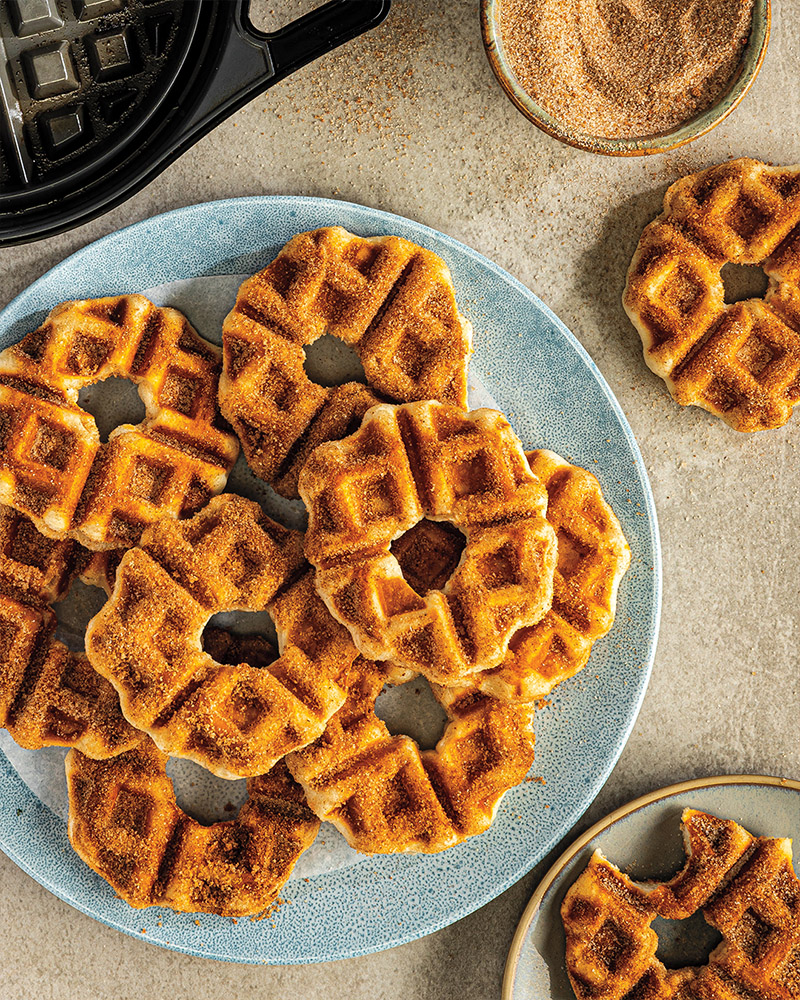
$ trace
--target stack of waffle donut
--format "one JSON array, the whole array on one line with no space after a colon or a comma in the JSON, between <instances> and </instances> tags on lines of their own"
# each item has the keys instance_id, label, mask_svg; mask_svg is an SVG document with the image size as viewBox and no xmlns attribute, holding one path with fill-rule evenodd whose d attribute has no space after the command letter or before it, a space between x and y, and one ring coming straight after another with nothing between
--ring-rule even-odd
<instances>
[{"instance_id":1,"label":"stack of waffle donut","mask_svg":"<svg viewBox=\"0 0 800 1000\"><path fill-rule=\"evenodd\" d=\"M0 359L0 603L0 722L23 747L67 746L69 836L79 855L131 904L235 916L266 910L324 820L334 823L353 847L364 852L440 851L487 829L505 792L525 778L533 759L536 702L587 663L593 643L612 628L618 585L631 557L624 536L594 476L546 450L525 451L502 413L466 409L471 326L459 312L449 271L437 255L397 237L361 238L336 227L296 235L264 270L244 282L223 327L222 351L201 339L179 313L134 296L64 303ZM165 768L169 756L191 759L222 778L247 778L249 797L235 819L204 826L179 809ZM449 721L435 749L423 750L406 735L392 735L374 710L383 686L402 684L418 675L427 678ZM141 425L121 425L103 443L78 391L113 374L134 380L147 409ZM285 496L301 498L309 513L305 535L274 522L254 502L223 491L240 443L252 470ZM53 602L61 600L75 577L106 590L107 600L86 628L85 653L70 652L57 638ZM368 381L329 388L312 383L305 371L305 346L330 333L357 351ZM240 636L208 624L214 614L236 611L267 612L276 626L277 649L263 636Z\"/></svg>"}]
</instances>

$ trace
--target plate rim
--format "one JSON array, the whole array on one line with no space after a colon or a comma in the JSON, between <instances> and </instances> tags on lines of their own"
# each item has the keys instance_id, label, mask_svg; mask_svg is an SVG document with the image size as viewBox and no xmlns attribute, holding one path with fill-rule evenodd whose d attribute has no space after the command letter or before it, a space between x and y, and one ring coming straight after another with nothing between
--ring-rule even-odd
<instances>
[{"instance_id":1,"label":"plate rim","mask_svg":"<svg viewBox=\"0 0 800 1000\"><path fill-rule=\"evenodd\" d=\"M52 266L22 289L0 312L0 324L8 330L41 307L35 298L37 286L46 285L64 265L81 266L82 259L131 236L136 239L176 220L215 211L221 213L252 208L257 211L273 206L288 215L290 207L321 213L351 212L391 228L399 222L412 229L423 246L426 239L468 258L522 295L548 320L581 360L606 400L634 460L646 507L648 536L652 554L651 583L652 606L646 625L653 637L643 663L643 684L625 727L620 732L620 745L598 775L596 787L587 802L568 812L564 828L567 834L586 811L607 781L635 725L649 684L657 649L662 608L662 554L657 512L647 468L632 428L620 404L594 360L575 335L541 298L512 273L456 238L410 218L355 202L305 195L282 194L235 197L193 203L150 216L92 240ZM445 917L436 916L405 929L393 938L370 943L356 942L323 958L296 953L269 960L281 964L315 963L374 953L424 937L457 921L490 902L530 871L549 851L546 845L526 858L522 868L497 880L489 891L450 909ZM68 898L65 892L37 873L3 840L0 847L19 867L57 897L104 924L140 939L135 931ZM259 963L265 960L257 955L206 954L188 945L167 944L152 937L147 941L171 951L238 963ZM162 277L159 283L188 277L184 275ZM22 309L33 293L33 308ZM17 773L3 755L3 762ZM226 260L221 252L218 261Z\"/></svg>"},{"instance_id":2,"label":"plate rim","mask_svg":"<svg viewBox=\"0 0 800 1000\"><path fill-rule=\"evenodd\" d=\"M730 774L684 780L652 791L636 798L614 810L599 820L575 840L553 863L539 882L520 919L511 942L504 969L501 1000L513 1000L514 983L523 945L530 927L544 897L568 863L598 835L622 819L647 806L685 792L728 785L750 785L789 788L800 792L800 780L772 775L750 774Z\"/></svg>"}]
</instances>

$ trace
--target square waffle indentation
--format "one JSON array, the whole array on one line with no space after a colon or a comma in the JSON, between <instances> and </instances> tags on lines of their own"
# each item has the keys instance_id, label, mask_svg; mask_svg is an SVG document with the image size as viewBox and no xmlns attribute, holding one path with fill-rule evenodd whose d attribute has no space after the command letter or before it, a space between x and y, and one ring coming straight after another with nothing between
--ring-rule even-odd
<instances>
[{"instance_id":1,"label":"square waffle indentation","mask_svg":"<svg viewBox=\"0 0 800 1000\"><path fill-rule=\"evenodd\" d=\"M777 358L781 353L761 337L754 333L746 341L737 353L737 359L755 379Z\"/></svg>"},{"instance_id":2,"label":"square waffle indentation","mask_svg":"<svg viewBox=\"0 0 800 1000\"><path fill-rule=\"evenodd\" d=\"M749 242L758 233L762 232L773 224L773 213L774 207L761 204L752 197L743 193L735 199L725 217L725 221L732 231L745 242Z\"/></svg>"},{"instance_id":3,"label":"square waffle indentation","mask_svg":"<svg viewBox=\"0 0 800 1000\"><path fill-rule=\"evenodd\" d=\"M355 239L346 250L343 259L355 270L365 277L369 277L372 268L381 252L381 246L360 241Z\"/></svg>"},{"instance_id":4,"label":"square waffle indentation","mask_svg":"<svg viewBox=\"0 0 800 1000\"><path fill-rule=\"evenodd\" d=\"M518 584L520 576L518 554L510 543L506 543L495 551L483 556L480 562L480 566L482 581L485 587L490 590L497 589Z\"/></svg>"},{"instance_id":5,"label":"square waffle indentation","mask_svg":"<svg viewBox=\"0 0 800 1000\"><path fill-rule=\"evenodd\" d=\"M266 707L262 701L249 685L240 683L233 689L230 700L230 715L231 721L245 736L253 730L260 720L268 714Z\"/></svg>"},{"instance_id":6,"label":"square waffle indentation","mask_svg":"<svg viewBox=\"0 0 800 1000\"><path fill-rule=\"evenodd\" d=\"M101 34L91 37L87 40L87 49L94 74L98 82L102 82L123 77L134 70L135 55L132 36L127 28L120 31L115 31Z\"/></svg>"},{"instance_id":7,"label":"square waffle indentation","mask_svg":"<svg viewBox=\"0 0 800 1000\"><path fill-rule=\"evenodd\" d=\"M58 12L55 0L11 0L11 11L13 27L18 37L25 37L61 27L64 23Z\"/></svg>"},{"instance_id":8,"label":"square waffle indentation","mask_svg":"<svg viewBox=\"0 0 800 1000\"><path fill-rule=\"evenodd\" d=\"M170 467L151 462L143 458L138 458L135 463L133 472L130 479L129 488L132 495L150 504L157 505L161 502L174 470Z\"/></svg>"},{"instance_id":9,"label":"square waffle indentation","mask_svg":"<svg viewBox=\"0 0 800 1000\"><path fill-rule=\"evenodd\" d=\"M26 53L26 75L31 95L34 99L42 99L67 93L78 89L79 83L68 41L62 41L58 45Z\"/></svg>"},{"instance_id":10,"label":"square waffle indentation","mask_svg":"<svg viewBox=\"0 0 800 1000\"><path fill-rule=\"evenodd\" d=\"M658 296L659 303L670 315L680 318L691 316L694 311L703 300L707 289L706 283L689 267L682 263L677 263L669 270L661 284Z\"/></svg>"},{"instance_id":11,"label":"square waffle indentation","mask_svg":"<svg viewBox=\"0 0 800 1000\"><path fill-rule=\"evenodd\" d=\"M149 820L152 803L149 797L141 792L129 789L123 786L118 793L111 814L111 822L116 826L140 838L146 835L149 829Z\"/></svg>"},{"instance_id":12,"label":"square waffle indentation","mask_svg":"<svg viewBox=\"0 0 800 1000\"><path fill-rule=\"evenodd\" d=\"M460 460L453 461L450 466L450 471L454 495L458 498L477 495L492 489L493 483L493 478L491 474L492 464L490 457L482 450Z\"/></svg>"},{"instance_id":13,"label":"square waffle indentation","mask_svg":"<svg viewBox=\"0 0 800 1000\"><path fill-rule=\"evenodd\" d=\"M97 375L105 364L113 348L111 339L88 337L84 335L76 335L73 339L67 356L65 360L65 374L92 378Z\"/></svg>"},{"instance_id":14,"label":"square waffle indentation","mask_svg":"<svg viewBox=\"0 0 800 1000\"><path fill-rule=\"evenodd\" d=\"M557 532L558 550L558 559L557 570L566 580L580 571L584 559L591 554L591 548L580 540L577 536L561 527Z\"/></svg>"},{"instance_id":15,"label":"square waffle indentation","mask_svg":"<svg viewBox=\"0 0 800 1000\"><path fill-rule=\"evenodd\" d=\"M358 515L360 523L366 525L402 513L402 504L398 502L399 490L393 476L388 472L380 476L370 479L364 483L358 505Z\"/></svg>"},{"instance_id":16,"label":"square waffle indentation","mask_svg":"<svg viewBox=\"0 0 800 1000\"><path fill-rule=\"evenodd\" d=\"M263 573L268 563L262 555L253 549L245 542L238 542L230 546L224 558L220 559L219 574L225 576L238 588L244 588Z\"/></svg>"},{"instance_id":17,"label":"square waffle indentation","mask_svg":"<svg viewBox=\"0 0 800 1000\"><path fill-rule=\"evenodd\" d=\"M735 938L735 943L744 953L751 963L757 963L768 944L773 928L760 917L753 908L749 908L743 914L735 930L729 933Z\"/></svg>"},{"instance_id":18,"label":"square waffle indentation","mask_svg":"<svg viewBox=\"0 0 800 1000\"><path fill-rule=\"evenodd\" d=\"M276 365L271 365L263 379L261 393L264 397L270 399L278 410L284 412L292 409L298 400L298 391L296 383L290 378Z\"/></svg>"},{"instance_id":19,"label":"square waffle indentation","mask_svg":"<svg viewBox=\"0 0 800 1000\"><path fill-rule=\"evenodd\" d=\"M99 697L98 688L98 676L86 659L70 656L61 677L61 686L91 703L96 703Z\"/></svg>"},{"instance_id":20,"label":"square waffle indentation","mask_svg":"<svg viewBox=\"0 0 800 1000\"><path fill-rule=\"evenodd\" d=\"M359 310L361 303L359 295L351 295L325 280L320 288L316 298L315 308L318 309L329 325L347 323L351 316Z\"/></svg>"},{"instance_id":21,"label":"square waffle indentation","mask_svg":"<svg viewBox=\"0 0 800 1000\"><path fill-rule=\"evenodd\" d=\"M169 368L159 394L159 401L162 406L179 412L191 418L195 416L203 397L203 388L201 382L196 376L181 369Z\"/></svg>"},{"instance_id":22,"label":"square waffle indentation","mask_svg":"<svg viewBox=\"0 0 800 1000\"><path fill-rule=\"evenodd\" d=\"M39 117L38 121L43 140L51 156L58 157L73 151L90 138L90 129L85 110L85 106L81 103L68 108L62 108L56 113Z\"/></svg>"},{"instance_id":23,"label":"square waffle indentation","mask_svg":"<svg viewBox=\"0 0 800 1000\"><path fill-rule=\"evenodd\" d=\"M46 709L44 730L48 737L67 743L75 742L87 730L87 723L51 705Z\"/></svg>"},{"instance_id":24,"label":"square waffle indentation","mask_svg":"<svg viewBox=\"0 0 800 1000\"><path fill-rule=\"evenodd\" d=\"M726 412L735 408L741 402L739 393L730 385L718 377L711 380L705 391L705 398L713 406L722 412Z\"/></svg>"},{"instance_id":25,"label":"square waffle indentation","mask_svg":"<svg viewBox=\"0 0 800 1000\"><path fill-rule=\"evenodd\" d=\"M36 424L29 455L30 460L35 464L55 469L60 472L65 471L69 466L71 458L76 449L75 435L61 427L39 420Z\"/></svg>"},{"instance_id":26,"label":"square waffle indentation","mask_svg":"<svg viewBox=\"0 0 800 1000\"><path fill-rule=\"evenodd\" d=\"M598 931L591 943L590 948L600 963L607 968L612 975L620 968L626 966L635 951L635 942L625 930L612 919L607 919Z\"/></svg>"}]
</instances>

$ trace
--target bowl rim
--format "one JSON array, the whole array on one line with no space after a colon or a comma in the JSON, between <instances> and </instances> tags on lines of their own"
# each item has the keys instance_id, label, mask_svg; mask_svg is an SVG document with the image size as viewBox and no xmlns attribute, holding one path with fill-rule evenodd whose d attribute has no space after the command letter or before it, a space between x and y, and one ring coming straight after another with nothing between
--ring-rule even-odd
<instances>
[{"instance_id":1,"label":"bowl rim","mask_svg":"<svg viewBox=\"0 0 800 1000\"><path fill-rule=\"evenodd\" d=\"M645 156L664 152L686 144L704 135L717 126L735 110L755 82L765 57L771 32L771 0L754 0L751 32L736 74L731 85L711 106L689 121L666 133L636 138L607 138L572 129L552 117L528 95L516 78L504 55L499 19L502 0L481 0L480 8L483 43L491 67L507 96L524 116L546 134L572 147L597 154L611 156Z\"/></svg>"}]
</instances>

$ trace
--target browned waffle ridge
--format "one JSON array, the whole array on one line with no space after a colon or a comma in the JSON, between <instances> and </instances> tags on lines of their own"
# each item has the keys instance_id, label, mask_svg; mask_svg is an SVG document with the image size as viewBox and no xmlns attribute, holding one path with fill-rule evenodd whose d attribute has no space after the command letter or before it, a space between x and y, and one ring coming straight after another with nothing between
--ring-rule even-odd
<instances>
[{"instance_id":1,"label":"browned waffle ridge","mask_svg":"<svg viewBox=\"0 0 800 1000\"><path fill-rule=\"evenodd\" d=\"M269 266L244 282L223 327L224 368L220 384L221 409L237 432L251 468L284 496L297 497L297 477L309 453L321 442L345 437L358 426L365 412L382 397L401 402L430 399L466 407L466 375L471 346L471 326L457 309L450 272L441 257L397 236L362 238L335 226L296 235ZM357 350L369 385L351 382L331 389L311 382L304 370L305 347L329 333Z\"/></svg>"},{"instance_id":2,"label":"browned waffle ridge","mask_svg":"<svg viewBox=\"0 0 800 1000\"><path fill-rule=\"evenodd\" d=\"M116 693L110 684L95 672L85 655L73 652L54 638L57 622L49 603L64 598L74 577L87 571L90 554L71 540L54 540L41 535L27 518L8 507L0 506L0 723L20 746L30 749L56 745L76 747L93 758L110 757L139 743L142 735L123 718Z\"/></svg>"},{"instance_id":3,"label":"browned waffle ridge","mask_svg":"<svg viewBox=\"0 0 800 1000\"><path fill-rule=\"evenodd\" d=\"M0 500L30 517L42 533L56 538L72 537L91 549L126 547L136 542L145 526L165 516L182 517L199 509L224 486L239 447L234 435L223 427L216 403L222 352L198 336L179 311L157 308L140 294L67 302L55 307L38 329L0 354ZM80 389L112 376L122 376L136 383L147 413L139 426L121 425L102 445L94 418L77 404Z\"/></svg>"},{"instance_id":4,"label":"browned waffle ridge","mask_svg":"<svg viewBox=\"0 0 800 1000\"><path fill-rule=\"evenodd\" d=\"M667 190L662 214L645 229L632 261L623 298L625 310L641 336L647 365L665 380L673 397L683 405L697 405L717 415L739 431L756 431L784 425L800 397L800 166L774 167L743 157L682 178ZM770 280L765 298L725 304L721 269L725 263L761 264Z\"/></svg>"},{"instance_id":5,"label":"browned waffle ridge","mask_svg":"<svg viewBox=\"0 0 800 1000\"><path fill-rule=\"evenodd\" d=\"M670 882L639 885L628 878L596 850L587 868L565 895L561 911L566 937L566 966L577 1000L788 1000L800 998L800 881L792 870L791 840L752 836L737 823L687 808L681 817L688 858L682 871ZM706 921L722 933L723 941L702 968L668 969L656 958L657 935L650 925L656 916L683 920L701 908Z\"/></svg>"},{"instance_id":6,"label":"browned waffle ridge","mask_svg":"<svg viewBox=\"0 0 800 1000\"><path fill-rule=\"evenodd\" d=\"M273 903L302 852L312 843L320 826L282 762L265 775L248 779L248 799L235 819L204 827L177 807L171 781L165 773L167 757L147 738L140 746L104 762L93 761L76 751L68 753L66 767L70 806L68 831L72 845L87 864L109 882L113 889L133 907L166 906L178 911L237 916L260 913Z\"/></svg>"},{"instance_id":7,"label":"browned waffle ridge","mask_svg":"<svg viewBox=\"0 0 800 1000\"><path fill-rule=\"evenodd\" d=\"M507 420L495 410L467 412L431 401L396 406L384 404L371 408L358 431L342 441L325 443L314 450L301 474L299 488L310 514L305 541L306 555L317 568L317 587L333 616L348 627L360 652L369 659L387 660L423 674L436 683L453 684L472 673L498 665L506 655L509 639L519 628L539 621L550 607L556 558L556 536L545 518L547 494L529 468L525 455ZM409 585L390 549L392 542L425 517L452 523L467 539L458 567L445 586L422 597Z\"/></svg>"},{"instance_id":8,"label":"browned waffle ridge","mask_svg":"<svg viewBox=\"0 0 800 1000\"><path fill-rule=\"evenodd\" d=\"M344 700L345 692L337 680L357 654L345 629L333 620L316 596L312 572L303 561L301 536L269 519L255 503L231 494L214 498L202 512L184 521L165 520L145 530L139 546L127 552L119 564L113 596L89 624L86 640L87 653L96 669L117 688L125 716L170 755L191 758L221 777L247 777L267 772L278 759L316 738ZM203 646L203 628L214 613L233 610L266 611L274 617L281 655L267 667L217 662Z\"/></svg>"}]
</instances>

